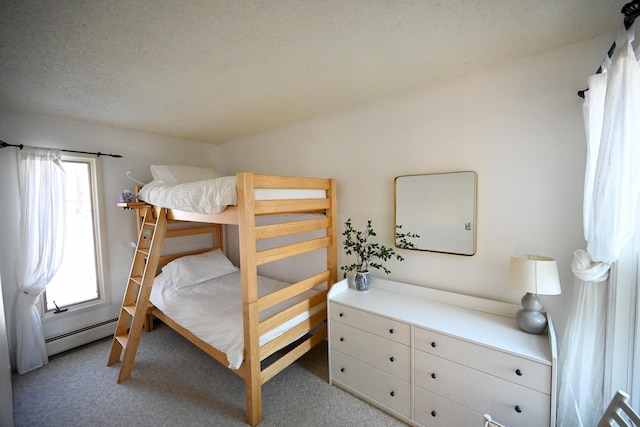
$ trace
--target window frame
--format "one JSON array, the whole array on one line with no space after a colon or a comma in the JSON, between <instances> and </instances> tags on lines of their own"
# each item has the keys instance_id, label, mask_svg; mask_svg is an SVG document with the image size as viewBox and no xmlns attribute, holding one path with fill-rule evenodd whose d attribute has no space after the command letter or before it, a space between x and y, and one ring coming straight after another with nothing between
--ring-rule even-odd
<instances>
[{"instance_id":1,"label":"window frame","mask_svg":"<svg viewBox=\"0 0 640 427\"><path fill-rule=\"evenodd\" d=\"M62 162L78 162L88 164L89 168L89 183L91 191L91 201L92 205L96 270L96 279L98 283L98 298L64 307L68 310L57 313L52 310L46 311L44 294L38 305L41 317L43 322L61 319L68 316L86 312L111 305L111 291L108 279L108 264L106 240L106 227L103 198L102 163L100 158L91 155L79 154L68 154L63 152L61 158Z\"/></svg>"}]
</instances>

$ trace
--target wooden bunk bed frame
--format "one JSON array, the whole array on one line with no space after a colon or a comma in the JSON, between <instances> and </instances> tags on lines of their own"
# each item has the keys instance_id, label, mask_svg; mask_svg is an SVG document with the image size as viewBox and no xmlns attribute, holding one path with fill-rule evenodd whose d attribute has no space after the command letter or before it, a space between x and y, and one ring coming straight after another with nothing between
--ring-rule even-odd
<instances>
[{"instance_id":1,"label":"wooden bunk bed frame","mask_svg":"<svg viewBox=\"0 0 640 427\"><path fill-rule=\"evenodd\" d=\"M159 267L185 254L160 256L160 251L164 237L170 237L215 232L214 248L222 246L222 224L238 225L239 242L244 340L244 360L241 366L233 371L245 381L246 395L246 420L253 427L262 420L262 385L327 337L326 307L279 337L261 346L258 341L261 335L317 305L326 303L327 292L337 280L337 215L335 179L305 178L264 175L242 172L237 174L238 206L230 206L220 213L211 215L179 211L150 206L143 202L118 204L122 207L138 209L139 250L144 253L144 260L139 262L134 258L129 287L133 281L140 286L132 292L136 301L132 302L127 289L120 317L128 316L126 320L118 323L108 364L112 365L120 360L121 350L125 353L118 382L124 381L130 376L142 325L150 325L151 315L161 320L222 364L228 366L227 356L199 338L149 303L148 298L154 277ZM289 258L320 249L326 250L326 270L263 297L258 297L258 285L257 270L260 265ZM321 199L272 200L264 201L254 199L254 189L318 189L326 191L326 197ZM324 284L323 291L290 307L261 322L258 317L260 312L301 293ZM257 250L257 241L321 230L325 237L313 237L291 244L264 250ZM277 215L291 213L321 213L325 215L295 221L256 226L256 217L263 215ZM158 236L145 243L144 229L146 223L160 224ZM167 229L165 220L200 223L190 228ZM154 270L151 278L144 278L146 266ZM266 368L262 362L268 357L270 363ZM136 318L135 312L145 314Z\"/></svg>"}]
</instances>

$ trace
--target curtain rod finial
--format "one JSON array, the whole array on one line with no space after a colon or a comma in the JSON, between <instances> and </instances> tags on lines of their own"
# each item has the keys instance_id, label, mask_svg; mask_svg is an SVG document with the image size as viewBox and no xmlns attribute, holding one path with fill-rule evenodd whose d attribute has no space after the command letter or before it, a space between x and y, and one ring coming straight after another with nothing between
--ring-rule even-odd
<instances>
[{"instance_id":1,"label":"curtain rod finial","mask_svg":"<svg viewBox=\"0 0 640 427\"><path fill-rule=\"evenodd\" d=\"M640 14L640 1L635 0L624 5L620 12L625 15L624 22L625 29L629 29L633 24L635 20Z\"/></svg>"}]
</instances>

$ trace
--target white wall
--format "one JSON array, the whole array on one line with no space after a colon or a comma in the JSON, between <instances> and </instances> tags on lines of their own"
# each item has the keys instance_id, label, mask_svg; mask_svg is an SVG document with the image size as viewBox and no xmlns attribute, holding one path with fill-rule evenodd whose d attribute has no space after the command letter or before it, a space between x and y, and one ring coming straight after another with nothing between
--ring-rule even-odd
<instances>
[{"instance_id":1,"label":"white wall","mask_svg":"<svg viewBox=\"0 0 640 427\"><path fill-rule=\"evenodd\" d=\"M505 279L509 256L516 253L535 253L558 258L564 292L562 296L544 298L546 306L561 327L573 286L570 265L573 250L583 247L581 209L585 148L581 103L575 92L584 88L587 76L594 72L611 42L608 36L489 69L409 93L337 112L288 127L225 144L219 154L225 160L223 173L247 170L266 173L334 177L338 180L339 219L342 224L350 216L359 227L371 218L381 241L390 246L393 242L394 200L393 179L398 175L465 170L477 171L478 177L477 254L471 257L402 250L405 263L391 263L391 279L518 303L521 293L506 286ZM340 265L348 262L340 246Z\"/></svg>"},{"instance_id":2,"label":"white wall","mask_svg":"<svg viewBox=\"0 0 640 427\"><path fill-rule=\"evenodd\" d=\"M129 243L136 240L134 211L126 211L116 207L119 193L127 188L133 190L135 184L124 175L127 170L134 169L133 176L143 180L151 180L149 165L154 164L170 164L215 165L215 154L218 147L173 138L93 125L81 122L38 116L33 116L0 111L0 128L2 132L0 139L8 143L88 151L97 151L124 155L120 159L101 157L102 164L109 267L107 271L111 287L111 305L94 312L76 315L78 326L86 326L117 317L119 312L132 260L133 251ZM19 236L19 201L16 156L17 148L2 148L0 152L0 203L2 207L2 219L0 223L0 267L5 310L10 338L12 361L15 356L15 340L14 309L18 287L15 268ZM44 323L46 337L66 332L64 323L56 320Z\"/></svg>"}]
</instances>

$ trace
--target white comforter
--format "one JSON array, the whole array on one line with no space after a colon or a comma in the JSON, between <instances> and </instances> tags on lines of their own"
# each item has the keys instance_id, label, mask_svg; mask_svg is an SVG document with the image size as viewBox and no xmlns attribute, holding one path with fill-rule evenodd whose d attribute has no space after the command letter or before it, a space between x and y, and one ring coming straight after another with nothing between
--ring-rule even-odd
<instances>
[{"instance_id":1,"label":"white comforter","mask_svg":"<svg viewBox=\"0 0 640 427\"><path fill-rule=\"evenodd\" d=\"M225 353L229 362L229 368L238 369L243 360L244 341L242 321L242 302L240 278L240 271L194 285L180 288L167 281L161 274L156 277L152 288L150 300L159 309L177 323L217 349ZM324 307L318 305L312 311L300 314L292 320L260 337L260 346L277 337ZM311 295L316 291L311 290L262 312L260 316L261 321ZM259 276L259 296L265 295L289 285L283 282Z\"/></svg>"},{"instance_id":2,"label":"white comforter","mask_svg":"<svg viewBox=\"0 0 640 427\"><path fill-rule=\"evenodd\" d=\"M221 212L227 206L237 205L236 176L229 176L212 179L167 186L157 181L153 181L142 188L138 194L139 199L148 203L158 206L190 212L197 212L207 214L213 214Z\"/></svg>"},{"instance_id":3,"label":"white comforter","mask_svg":"<svg viewBox=\"0 0 640 427\"><path fill-rule=\"evenodd\" d=\"M139 199L153 205L190 212L196 212L206 214L213 214L221 212L228 206L237 206L236 176L226 176L217 178L173 185L165 185L158 181L153 181L142 188L138 194ZM324 190L269 189L255 189L254 194L256 200L302 199L323 198L327 196Z\"/></svg>"}]
</instances>

